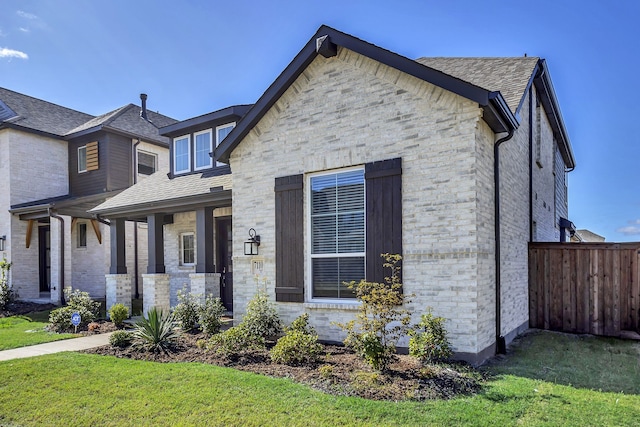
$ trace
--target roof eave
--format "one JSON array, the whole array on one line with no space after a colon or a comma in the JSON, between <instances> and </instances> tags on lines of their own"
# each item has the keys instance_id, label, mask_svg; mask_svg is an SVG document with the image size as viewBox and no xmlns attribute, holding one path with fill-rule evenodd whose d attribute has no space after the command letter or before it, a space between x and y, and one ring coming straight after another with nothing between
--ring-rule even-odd
<instances>
[{"instance_id":1,"label":"roof eave","mask_svg":"<svg viewBox=\"0 0 640 427\"><path fill-rule=\"evenodd\" d=\"M252 106L252 104L248 104L246 105L235 105L202 115L159 128L159 132L161 135L170 137L175 135L185 129L204 124L209 122L227 119L241 119Z\"/></svg>"},{"instance_id":2,"label":"roof eave","mask_svg":"<svg viewBox=\"0 0 640 427\"><path fill-rule=\"evenodd\" d=\"M94 133L102 130L110 132L134 139L138 139L143 140L147 142L167 148L169 147L169 141L163 141L146 136L137 134L113 127L102 124L99 125L95 126L81 131L66 135L65 139L70 140L82 136Z\"/></svg>"},{"instance_id":3,"label":"roof eave","mask_svg":"<svg viewBox=\"0 0 640 427\"><path fill-rule=\"evenodd\" d=\"M2 122L0 125L0 129L4 128L17 130L38 135L60 140L65 140L64 136L27 127L22 126L14 123L6 122Z\"/></svg>"}]
</instances>

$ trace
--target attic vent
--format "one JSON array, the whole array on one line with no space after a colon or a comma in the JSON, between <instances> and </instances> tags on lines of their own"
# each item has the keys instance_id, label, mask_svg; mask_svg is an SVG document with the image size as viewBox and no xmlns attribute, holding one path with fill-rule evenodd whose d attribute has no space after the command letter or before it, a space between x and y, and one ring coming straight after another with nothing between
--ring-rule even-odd
<instances>
[{"instance_id":1,"label":"attic vent","mask_svg":"<svg viewBox=\"0 0 640 427\"><path fill-rule=\"evenodd\" d=\"M95 141L86 144L86 171L98 170L99 168L98 144L99 142Z\"/></svg>"},{"instance_id":2,"label":"attic vent","mask_svg":"<svg viewBox=\"0 0 640 427\"><path fill-rule=\"evenodd\" d=\"M331 42L328 35L320 37L316 39L316 52L326 58L332 57L337 55L337 45Z\"/></svg>"}]
</instances>

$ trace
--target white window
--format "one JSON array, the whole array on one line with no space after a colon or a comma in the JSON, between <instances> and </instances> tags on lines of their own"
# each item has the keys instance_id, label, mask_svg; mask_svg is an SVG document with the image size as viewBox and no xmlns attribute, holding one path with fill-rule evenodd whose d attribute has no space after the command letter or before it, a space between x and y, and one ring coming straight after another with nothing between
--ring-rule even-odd
<instances>
[{"instance_id":1,"label":"white window","mask_svg":"<svg viewBox=\"0 0 640 427\"><path fill-rule=\"evenodd\" d=\"M358 168L332 173L315 174L309 177L309 223L311 240L310 249L311 293L312 299L355 299L355 293L343 283L353 281L359 281L365 277L365 192L364 169Z\"/></svg>"},{"instance_id":2,"label":"white window","mask_svg":"<svg viewBox=\"0 0 640 427\"><path fill-rule=\"evenodd\" d=\"M195 146L195 170L196 170L212 167L212 159L210 155L209 155L212 151L212 132L210 129L205 131L199 132L194 134Z\"/></svg>"},{"instance_id":3,"label":"white window","mask_svg":"<svg viewBox=\"0 0 640 427\"><path fill-rule=\"evenodd\" d=\"M137 151L137 170L139 175L147 176L152 174L156 172L157 166L157 155L153 153L150 153L142 151Z\"/></svg>"},{"instance_id":4,"label":"white window","mask_svg":"<svg viewBox=\"0 0 640 427\"><path fill-rule=\"evenodd\" d=\"M195 244L194 233L190 232L191 233L184 233L180 234L180 264L184 266L193 266L195 263Z\"/></svg>"},{"instance_id":5,"label":"white window","mask_svg":"<svg viewBox=\"0 0 640 427\"><path fill-rule=\"evenodd\" d=\"M190 135L186 135L174 139L173 143L174 161L174 173L182 173L190 171L191 157Z\"/></svg>"},{"instance_id":6,"label":"white window","mask_svg":"<svg viewBox=\"0 0 640 427\"><path fill-rule=\"evenodd\" d=\"M233 129L235 127L236 123L235 122L231 123L230 123L216 127L216 147L220 145L220 144ZM216 165L219 166L225 165L226 164L220 162L216 162Z\"/></svg>"},{"instance_id":7,"label":"white window","mask_svg":"<svg viewBox=\"0 0 640 427\"><path fill-rule=\"evenodd\" d=\"M87 170L87 146L83 146L78 148L78 171L79 173L86 172Z\"/></svg>"},{"instance_id":8,"label":"white window","mask_svg":"<svg viewBox=\"0 0 640 427\"><path fill-rule=\"evenodd\" d=\"M86 248L87 246L87 224L85 223L78 223L77 226L77 247L80 248Z\"/></svg>"}]
</instances>

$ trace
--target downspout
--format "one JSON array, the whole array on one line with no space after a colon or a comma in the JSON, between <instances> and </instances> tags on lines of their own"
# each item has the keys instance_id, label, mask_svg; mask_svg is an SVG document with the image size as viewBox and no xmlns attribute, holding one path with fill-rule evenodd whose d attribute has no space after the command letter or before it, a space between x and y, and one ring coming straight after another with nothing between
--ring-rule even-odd
<instances>
[{"instance_id":1,"label":"downspout","mask_svg":"<svg viewBox=\"0 0 640 427\"><path fill-rule=\"evenodd\" d=\"M533 83L529 87L529 112L528 116L529 124L529 133L528 137L529 149L529 242L534 242L533 229L533 183L532 181L533 169L533 103L532 97L533 89L532 91Z\"/></svg>"},{"instance_id":2,"label":"downspout","mask_svg":"<svg viewBox=\"0 0 640 427\"><path fill-rule=\"evenodd\" d=\"M138 277L139 269L139 264L138 260L139 256L138 241L138 221L134 220L134 271L135 295L135 299L139 299L139 281ZM137 184L137 147L141 142L139 138L138 138L136 143L133 146L133 168L133 185ZM146 120L146 108L144 108L144 117ZM146 96L145 99L146 102Z\"/></svg>"},{"instance_id":3,"label":"downspout","mask_svg":"<svg viewBox=\"0 0 640 427\"><path fill-rule=\"evenodd\" d=\"M57 219L60 223L60 240L61 254L59 266L60 270L60 284L61 304L64 305L66 304L64 293L65 273L65 252L64 248L65 244L64 233L64 219L60 216L52 212L50 207L48 210L48 215L53 218Z\"/></svg>"},{"instance_id":4,"label":"downspout","mask_svg":"<svg viewBox=\"0 0 640 427\"><path fill-rule=\"evenodd\" d=\"M495 194L494 198L495 220L494 226L495 232L495 258L496 280L495 286L496 290L495 298L496 304L495 326L496 330L496 354L506 354L506 342L504 336L501 335L501 283L500 248L500 191L499 186L500 182L499 177L499 147L503 142L507 141L513 137L514 130L510 128L508 135L496 141L494 145L494 188Z\"/></svg>"}]
</instances>

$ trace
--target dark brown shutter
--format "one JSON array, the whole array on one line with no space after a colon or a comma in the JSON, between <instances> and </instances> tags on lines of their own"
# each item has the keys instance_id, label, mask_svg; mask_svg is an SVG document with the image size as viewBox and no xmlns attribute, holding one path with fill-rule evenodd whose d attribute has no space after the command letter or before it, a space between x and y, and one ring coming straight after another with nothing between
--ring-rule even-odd
<instances>
[{"instance_id":1,"label":"dark brown shutter","mask_svg":"<svg viewBox=\"0 0 640 427\"><path fill-rule=\"evenodd\" d=\"M390 275L390 271L382 266L384 260L380 255L384 253L398 254L402 255L402 177L401 158L374 162L365 165L366 209L366 281L384 283L384 277Z\"/></svg>"},{"instance_id":2,"label":"dark brown shutter","mask_svg":"<svg viewBox=\"0 0 640 427\"><path fill-rule=\"evenodd\" d=\"M276 301L287 302L304 302L304 230L303 221L304 217L303 210L303 175L291 175L293 176L275 178L275 225L276 235L275 239L276 253Z\"/></svg>"}]
</instances>

